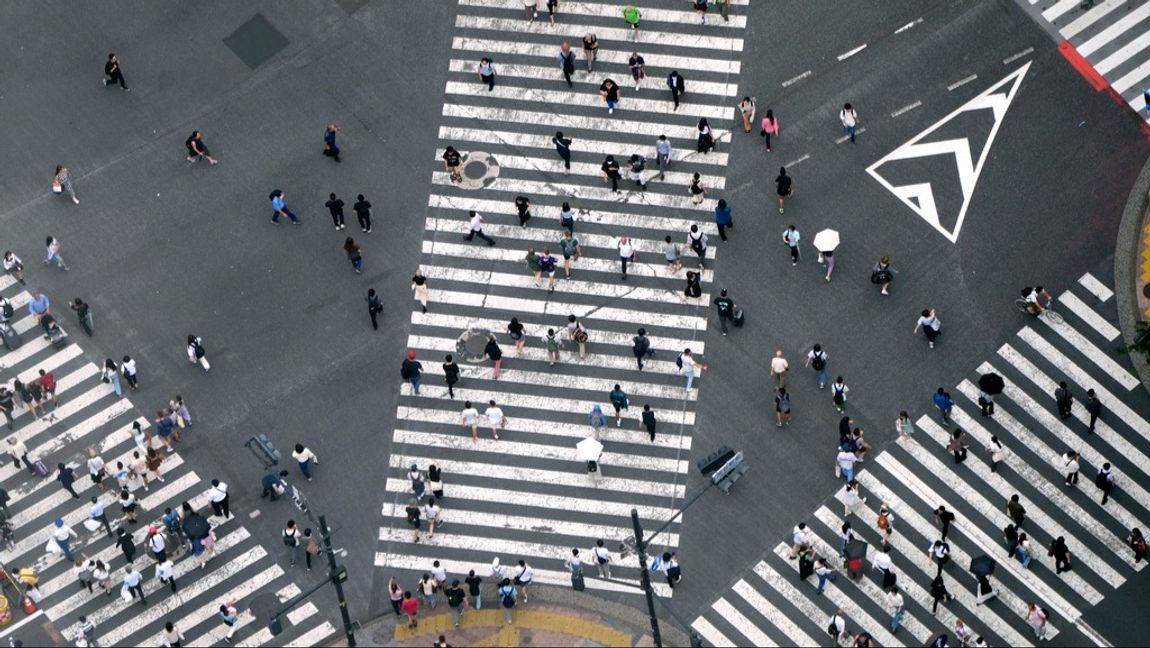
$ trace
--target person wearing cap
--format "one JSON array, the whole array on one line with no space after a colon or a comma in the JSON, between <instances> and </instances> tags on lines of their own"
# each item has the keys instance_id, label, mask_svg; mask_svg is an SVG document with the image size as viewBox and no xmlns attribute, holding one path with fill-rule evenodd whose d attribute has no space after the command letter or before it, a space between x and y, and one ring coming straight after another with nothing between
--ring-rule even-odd
<instances>
[{"instance_id":1,"label":"person wearing cap","mask_svg":"<svg viewBox=\"0 0 1150 648\"><path fill-rule=\"evenodd\" d=\"M149 550L157 563L162 563L167 560L165 535L158 530L156 526L150 525L147 531L147 538L146 543Z\"/></svg>"},{"instance_id":2,"label":"person wearing cap","mask_svg":"<svg viewBox=\"0 0 1150 648\"><path fill-rule=\"evenodd\" d=\"M735 303L728 296L728 292L725 288L720 291L720 296L713 301L716 306L722 333L725 336L728 330L727 326L728 322L733 321Z\"/></svg>"},{"instance_id":3,"label":"person wearing cap","mask_svg":"<svg viewBox=\"0 0 1150 648\"><path fill-rule=\"evenodd\" d=\"M416 355L414 351L408 351L407 356L401 366L401 377L406 381L411 383L414 394L418 395L420 391L422 364L415 360Z\"/></svg>"},{"instance_id":4,"label":"person wearing cap","mask_svg":"<svg viewBox=\"0 0 1150 648\"><path fill-rule=\"evenodd\" d=\"M54 523L54 527L51 532L52 539L56 542L66 559L70 562L75 562L76 559L71 550L70 543L70 538L77 537L77 533L69 526L67 526L62 518L57 518Z\"/></svg>"}]
</instances>

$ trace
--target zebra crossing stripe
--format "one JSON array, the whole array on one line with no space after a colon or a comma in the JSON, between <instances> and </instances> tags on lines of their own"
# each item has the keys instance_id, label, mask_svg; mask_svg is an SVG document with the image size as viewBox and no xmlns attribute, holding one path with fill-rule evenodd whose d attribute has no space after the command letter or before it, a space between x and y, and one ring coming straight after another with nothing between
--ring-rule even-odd
<instances>
[{"instance_id":1,"label":"zebra crossing stripe","mask_svg":"<svg viewBox=\"0 0 1150 648\"><path fill-rule=\"evenodd\" d=\"M452 528L450 524L444 527L450 530L440 531L434 538L424 533L419 545L427 547L433 547L436 552L450 551L489 552L495 547L503 554L526 558L530 562L562 566L564 559L570 556L572 547L560 538L556 538L559 544L517 541L508 539L469 535ZM390 547L402 544L411 544L412 530L400 518L392 518L397 526L391 527L380 527L378 540ZM444 520L454 523L454 518L448 510L444 515ZM421 569L427 569L427 563Z\"/></svg>"},{"instance_id":2,"label":"zebra crossing stripe","mask_svg":"<svg viewBox=\"0 0 1150 648\"><path fill-rule=\"evenodd\" d=\"M1138 84L1150 75L1150 60L1147 60L1111 84L1112 88L1120 94L1124 94L1132 88L1137 88ZM1145 106L1145 101L1142 93L1138 92L1131 104L1134 105L1138 102L1142 103L1136 110L1139 114Z\"/></svg>"},{"instance_id":3,"label":"zebra crossing stripe","mask_svg":"<svg viewBox=\"0 0 1150 648\"><path fill-rule=\"evenodd\" d=\"M1059 297L1059 303L1067 308L1105 338L1111 342L1120 335L1120 331L1099 314L1088 306L1072 293L1066 292ZM1150 3L1145 6L1150 7Z\"/></svg>"},{"instance_id":4,"label":"zebra crossing stripe","mask_svg":"<svg viewBox=\"0 0 1150 648\"><path fill-rule=\"evenodd\" d=\"M764 597L744 580L740 579L731 589L742 598L773 625L783 631L791 645L810 646L816 646L820 643L808 635L776 608Z\"/></svg>"},{"instance_id":5,"label":"zebra crossing stripe","mask_svg":"<svg viewBox=\"0 0 1150 648\"><path fill-rule=\"evenodd\" d=\"M543 135L497 130L492 130L450 126L440 126L438 136L440 140L451 141L478 142L490 146L493 142L514 149L531 148L545 149L554 152L554 145L551 140L551 135ZM632 140L626 142L601 140L579 137L577 147L577 152L601 155L613 155L622 163L628 158L631 152L639 152L649 159L655 159L654 140L639 142ZM672 164L688 160L695 164L725 167L727 163L727 154L713 151L706 155L697 155L693 148L677 147L673 141Z\"/></svg>"},{"instance_id":6,"label":"zebra crossing stripe","mask_svg":"<svg viewBox=\"0 0 1150 648\"><path fill-rule=\"evenodd\" d=\"M605 111L598 118L571 114L555 114L491 106L480 106L445 102L441 112L444 117L464 119L478 123L509 122L517 125L530 124L545 124L552 128L566 132L586 131L604 134L618 135L625 138L644 136L652 140L663 134L673 140L696 141L698 134L697 126L683 126L628 119L625 97L617 108L617 115L607 115ZM729 132L712 127L715 140L729 139Z\"/></svg>"},{"instance_id":7,"label":"zebra crossing stripe","mask_svg":"<svg viewBox=\"0 0 1150 648\"><path fill-rule=\"evenodd\" d=\"M554 246L553 252L560 253L559 244L562 234L561 230L551 231L550 243L540 242L540 232L538 227L525 228L516 226L484 223L484 232L500 239L520 239L531 242L537 251L542 251L543 245ZM580 232L574 236L585 251L599 249L605 250L613 255L617 255L618 236ZM468 224L456 219L427 218L424 231L457 233L467 228ZM654 254L662 254L663 239L631 236L631 242L636 248ZM682 249L687 247L685 241L675 241L687 229L680 220L672 231L678 235L672 238ZM709 245L706 249L705 258L714 260L717 247ZM539 214L542 210L536 209L532 219L542 218L550 221L550 214ZM614 227L628 227L623 222L614 221L609 224ZM576 219L576 230L581 222L586 222ZM554 219L558 225L558 209ZM617 261L613 260L612 266L617 267ZM635 216L636 221L646 217ZM600 226L606 223L596 222Z\"/></svg>"},{"instance_id":8,"label":"zebra crossing stripe","mask_svg":"<svg viewBox=\"0 0 1150 648\"><path fill-rule=\"evenodd\" d=\"M532 106L545 105L560 105L566 108L593 108L602 109L605 105L599 94L587 92L576 93L569 90L550 90L519 86L497 85L493 90L478 82L446 81L444 94L472 98L486 97L511 102L516 101L529 102ZM641 98L638 91L623 97L625 108L632 113L653 113L661 117L667 115L672 104L669 95L655 99ZM687 116L718 120L727 118L732 112L732 108L697 103L681 100L679 110L675 113Z\"/></svg>"},{"instance_id":9,"label":"zebra crossing stripe","mask_svg":"<svg viewBox=\"0 0 1150 648\"><path fill-rule=\"evenodd\" d=\"M1091 385L1107 409L1115 413L1124 423L1150 442L1150 424L1092 377L1029 327L1024 327L1018 332L1019 336L1055 366L1059 371L1079 385L1084 386Z\"/></svg>"},{"instance_id":10,"label":"zebra crossing stripe","mask_svg":"<svg viewBox=\"0 0 1150 648\"><path fill-rule=\"evenodd\" d=\"M1104 302L1108 300L1113 296L1113 292L1102 282L1088 272L1082 275L1077 281L1092 294L1097 297L1100 301Z\"/></svg>"},{"instance_id":11,"label":"zebra crossing stripe","mask_svg":"<svg viewBox=\"0 0 1150 648\"><path fill-rule=\"evenodd\" d=\"M517 456L564 461L571 461L575 455L574 445L561 446L538 443L530 443L482 438L475 442L463 435L453 435L396 429L393 438L394 442L406 444L412 447L444 449L469 449L480 452L501 453ZM623 468L684 474L689 470L688 461L605 451L602 456L601 464ZM647 433L633 430L638 435Z\"/></svg>"},{"instance_id":12,"label":"zebra crossing stripe","mask_svg":"<svg viewBox=\"0 0 1150 648\"><path fill-rule=\"evenodd\" d=\"M485 328L494 332L499 332L505 329L509 321L477 317L462 317L431 312L425 314L417 310L412 312L411 321L412 325L443 328L455 330L475 328ZM677 354L689 345L697 356L705 354L705 341L675 338L649 333L646 337L650 340L653 349ZM634 333L620 333L609 331L596 331L596 345L603 344L627 347L628 352L633 345ZM553 328L554 324L548 325L535 320L519 319L526 329L524 335L538 339L543 336L548 328Z\"/></svg>"},{"instance_id":13,"label":"zebra crossing stripe","mask_svg":"<svg viewBox=\"0 0 1150 648\"><path fill-rule=\"evenodd\" d=\"M754 623L740 612L724 598L720 597L711 607L718 613L731 625L750 641L750 645L773 647L779 645L757 628Z\"/></svg>"},{"instance_id":14,"label":"zebra crossing stripe","mask_svg":"<svg viewBox=\"0 0 1150 648\"><path fill-rule=\"evenodd\" d=\"M192 646L207 646L214 645L224 640L228 629L221 623L201 637L194 638L187 643ZM281 604L299 595L302 591L294 583L290 583L274 593ZM241 610L237 608L237 619L235 625L237 633L255 620L254 615L249 608ZM269 631L268 638L272 637Z\"/></svg>"},{"instance_id":15,"label":"zebra crossing stripe","mask_svg":"<svg viewBox=\"0 0 1150 648\"><path fill-rule=\"evenodd\" d=\"M691 626L699 635L713 646L720 648L735 648L736 644L729 639L704 617L700 616L693 621Z\"/></svg>"},{"instance_id":16,"label":"zebra crossing stripe","mask_svg":"<svg viewBox=\"0 0 1150 648\"><path fill-rule=\"evenodd\" d=\"M709 217L717 203L712 199L705 199L697 205L683 191L682 195L640 190L636 182L627 179L620 183L621 190L617 194L609 188L583 185L561 185L550 182L505 177L501 176L495 179L484 188L489 191L494 191L541 196L556 196L573 200L585 199L619 203L619 202L682 210L686 212L706 212L699 215L700 219ZM433 184L443 187L453 187L454 184L446 172L436 171L432 178ZM657 188L663 184L654 179L652 174L648 174L648 185Z\"/></svg>"},{"instance_id":17,"label":"zebra crossing stripe","mask_svg":"<svg viewBox=\"0 0 1150 648\"><path fill-rule=\"evenodd\" d=\"M594 32L600 41L632 41L632 29L615 28L562 22L549 26L542 23L524 23L522 19L508 19L458 14L455 21L455 28L504 32L520 35L533 32L547 35L551 40L566 39L580 42L583 35L588 32ZM643 29L640 34L640 39L645 43L674 43L675 47L684 48L716 50L730 55L743 50L743 38L717 37Z\"/></svg>"},{"instance_id":18,"label":"zebra crossing stripe","mask_svg":"<svg viewBox=\"0 0 1150 648\"><path fill-rule=\"evenodd\" d=\"M74 390L95 373L93 365L83 365L75 371L57 380L57 400L64 400L62 405L54 407L43 416L33 418L28 408L19 409L12 413L13 420L20 425L14 434L26 443L45 431L54 424L65 419L106 396L111 391L95 387L91 388L76 399Z\"/></svg>"},{"instance_id":19,"label":"zebra crossing stripe","mask_svg":"<svg viewBox=\"0 0 1150 648\"><path fill-rule=\"evenodd\" d=\"M83 351L75 344L66 346L66 347L49 356L44 360L38 363L19 374L18 377L21 381L27 384L39 379L39 370L43 370L47 372L55 372L59 367L81 355ZM96 373L94 365L89 364L85 364L84 367L89 367L93 369L90 375ZM56 387L60 388L59 381Z\"/></svg>"},{"instance_id":20,"label":"zebra crossing stripe","mask_svg":"<svg viewBox=\"0 0 1150 648\"><path fill-rule=\"evenodd\" d=\"M545 66L503 63L496 65L497 80L508 78L521 78L530 80L547 79L555 79L558 69L555 65ZM737 84L696 80L692 79L689 84L691 93L700 96L717 96L736 97L738 92ZM449 63L449 71L459 73L477 75L477 61L453 59ZM589 75L573 75L572 82L581 86L588 86L596 94L603 79ZM650 86L652 92L656 92L665 87L657 78Z\"/></svg>"},{"instance_id":21,"label":"zebra crossing stripe","mask_svg":"<svg viewBox=\"0 0 1150 648\"><path fill-rule=\"evenodd\" d=\"M915 512L914 506L904 502L880 481L869 470L856 474L856 479L868 490L878 496L880 500L887 504L902 524L907 524L925 539L937 536L937 528L932 524ZM1019 621L1025 620L1021 612L1027 609L1029 600L1024 600L1000 581L993 585L997 596L1004 604L1004 609L1017 612ZM957 564L968 564L972 557L957 545L951 545L951 558ZM1051 640L1059 631L1053 622L1048 621L1046 637ZM906 543L905 537L900 538L897 530L891 542L897 546ZM992 556L998 556L999 552L989 551L985 548L979 546L979 552ZM914 547L906 549L908 555L913 555ZM896 527L901 523L896 521ZM1021 582L1026 585L1026 581Z\"/></svg>"},{"instance_id":22,"label":"zebra crossing stripe","mask_svg":"<svg viewBox=\"0 0 1150 648\"><path fill-rule=\"evenodd\" d=\"M213 619L218 622L212 630L202 636L195 637L186 643L191 646L213 645L223 640L226 632L218 629L224 626L219 616L219 606L228 601L239 601L254 594L284 574L283 568L275 564L252 576L245 578L242 583L223 594L215 596L210 603L197 607L194 611L181 613L180 623L185 629L194 627ZM239 621L237 611L237 626Z\"/></svg>"},{"instance_id":23,"label":"zebra crossing stripe","mask_svg":"<svg viewBox=\"0 0 1150 648\"><path fill-rule=\"evenodd\" d=\"M1119 7L1127 4L1127 0L1106 0L1099 4L1092 6L1089 11L1083 12L1083 14L1060 30L1061 35L1068 40L1076 36L1106 16L1110 12Z\"/></svg>"},{"instance_id":24,"label":"zebra crossing stripe","mask_svg":"<svg viewBox=\"0 0 1150 648\"><path fill-rule=\"evenodd\" d=\"M1150 30L1135 38L1094 65L1097 72L1104 75L1109 73L1118 67L1124 64L1134 56L1138 54L1150 46ZM1105 289L1110 292L1108 288Z\"/></svg>"},{"instance_id":25,"label":"zebra crossing stripe","mask_svg":"<svg viewBox=\"0 0 1150 648\"><path fill-rule=\"evenodd\" d=\"M452 42L452 49L474 52L476 61L484 55L496 57L507 55L544 58L552 67L556 81L563 81L562 72L554 62L559 51L559 44L545 44L519 40L513 41L471 36L455 36ZM645 66L651 69L678 70L682 72L699 71L721 77L737 77L741 71L741 62L736 58L711 58L699 56L685 56L654 53L644 54ZM617 76L625 81L630 76L626 68L633 48L628 47L621 49L600 49L595 61L601 67L605 64L624 66ZM501 66L497 62L497 75Z\"/></svg>"},{"instance_id":26,"label":"zebra crossing stripe","mask_svg":"<svg viewBox=\"0 0 1150 648\"><path fill-rule=\"evenodd\" d=\"M595 491L608 491L614 493L626 493L632 496L684 497L685 485L629 478L608 477L614 466L604 465L598 488L592 485L585 472L558 471L467 461L453 460L451 465L455 473L482 476L494 476L521 484L543 483ZM427 465L437 462L433 457L410 454L392 454L389 458L389 467L399 470L406 470L410 464ZM573 468L584 469L583 463L573 459L570 463Z\"/></svg>"},{"instance_id":27,"label":"zebra crossing stripe","mask_svg":"<svg viewBox=\"0 0 1150 648\"><path fill-rule=\"evenodd\" d=\"M299 646L307 648L319 645L318 639L334 634L335 629L325 620L321 625L311 631L307 635L288 642L284 645L290 647ZM296 607L286 614L289 622L293 625L299 624L318 613L318 609L313 602L307 602ZM242 647L253 647L265 645L273 640L273 636L266 626L235 645ZM322 633L321 637L314 639L310 636L314 633Z\"/></svg>"},{"instance_id":28,"label":"zebra crossing stripe","mask_svg":"<svg viewBox=\"0 0 1150 648\"><path fill-rule=\"evenodd\" d=\"M630 430L610 426L606 426L599 431L599 440L605 443L627 443L642 444L645 452L649 447L674 449L686 452L691 448L691 437L684 434L680 436L679 427L675 427L675 432L664 431L657 433L655 442L650 442L649 438ZM400 406L397 410L397 420L436 423L463 427L459 410L448 410L429 408L413 408ZM590 431L587 423L576 424L551 421L547 421L547 435L570 437L579 440L586 438ZM538 422L534 420L513 418L506 422L503 429L512 432L535 432ZM464 399L461 395L457 407L461 409ZM656 410L657 417L661 415L661 411ZM671 428L671 424L667 423L665 428ZM659 419L659 424L665 423Z\"/></svg>"},{"instance_id":29,"label":"zebra crossing stripe","mask_svg":"<svg viewBox=\"0 0 1150 648\"><path fill-rule=\"evenodd\" d=\"M512 169L535 172L556 173L563 171L563 161L557 156L543 158L509 154L498 154L500 169ZM601 163L572 162L570 168L571 180L602 180ZM693 173L687 172L666 171L663 179L658 178L657 169L652 169L651 182L657 182L662 185L682 186L685 190L693 178ZM725 179L722 175L700 174L700 179L704 187L709 190L721 190L725 188ZM440 160L445 149L437 149L434 160ZM619 160L622 165L627 159L621 156ZM509 200L504 208L512 206Z\"/></svg>"},{"instance_id":30,"label":"zebra crossing stripe","mask_svg":"<svg viewBox=\"0 0 1150 648\"><path fill-rule=\"evenodd\" d=\"M1076 48L1081 55L1085 57L1089 56L1129 30L1129 29L1150 16L1150 4L1143 4L1127 12L1123 17L1111 24Z\"/></svg>"},{"instance_id":31,"label":"zebra crossing stripe","mask_svg":"<svg viewBox=\"0 0 1150 648\"><path fill-rule=\"evenodd\" d=\"M1109 376L1128 390L1140 385L1140 381L1133 376L1106 353L1099 349L1076 330L1064 324L1052 324L1048 318L1039 318L1046 326L1072 345L1076 350L1104 371ZM1033 331L1029 327L1025 327L1018 333L1025 338L1023 331Z\"/></svg>"},{"instance_id":32,"label":"zebra crossing stripe","mask_svg":"<svg viewBox=\"0 0 1150 648\"><path fill-rule=\"evenodd\" d=\"M337 633L336 627L324 620L322 623L306 633L288 642L287 645L290 648L311 648L315 646L323 645L325 639Z\"/></svg>"},{"instance_id":33,"label":"zebra crossing stripe","mask_svg":"<svg viewBox=\"0 0 1150 648\"><path fill-rule=\"evenodd\" d=\"M559 12L560 20L566 22L566 18L571 15L582 15L617 19L621 18L621 9L618 5L581 2L565 0ZM695 11L655 9L643 8L642 13L643 23L654 22L664 22L685 25L698 23L698 15ZM508 3L504 0L459 0L459 5L495 9L508 9ZM728 23L720 23L723 27L744 28L746 24L746 16L730 15Z\"/></svg>"},{"instance_id":34,"label":"zebra crossing stripe","mask_svg":"<svg viewBox=\"0 0 1150 648\"><path fill-rule=\"evenodd\" d=\"M1080 5L1080 0L1060 0L1056 3L1042 12L1042 17L1048 21L1052 22L1056 20L1064 14Z\"/></svg>"},{"instance_id":35,"label":"zebra crossing stripe","mask_svg":"<svg viewBox=\"0 0 1150 648\"><path fill-rule=\"evenodd\" d=\"M30 450L30 456L42 457L52 455L79 439L96 430L100 429L122 415L130 412L133 408L132 404L124 398L114 402L108 407L85 420L69 427L61 434L53 437L43 444ZM22 472L23 468L16 468L11 464L6 463L0 470L0 480L7 480ZM96 444L104 444L98 448L98 452L118 444L122 439L112 443L108 436ZM147 423L143 418L139 419L144 429L148 428ZM129 434L123 434L124 438L129 438Z\"/></svg>"},{"instance_id":36,"label":"zebra crossing stripe","mask_svg":"<svg viewBox=\"0 0 1150 648\"><path fill-rule=\"evenodd\" d=\"M621 518L618 527L625 530L620 535L606 534L600 537L606 540L613 538L618 539L630 536L630 510L635 507L643 521L663 521L674 513L675 509L661 506L635 505L629 502L616 502L579 497L523 492L501 488L492 488L462 484L450 484L450 501L465 500L509 505L516 510L528 508L542 508L559 511L584 513ZM404 504L413 496L409 480L387 478L385 485L386 492L393 494L393 501ZM660 538L666 537L667 546L678 546L678 533L667 530Z\"/></svg>"},{"instance_id":37,"label":"zebra crossing stripe","mask_svg":"<svg viewBox=\"0 0 1150 648\"><path fill-rule=\"evenodd\" d=\"M1060 615L1072 621L1077 621L1081 616L1081 611L1028 570L1023 569L1013 561L1001 561L999 565L1028 587ZM876 458L876 462L907 487L926 505L933 507L939 504L949 504L952 511L957 509L952 499L939 496L889 453L883 453ZM965 534L970 541L984 553L989 554L997 544L975 526L962 524L961 520L955 527ZM1093 605L1103 598L1096 590L1082 582L1088 588L1080 592L1081 597ZM970 497L963 500L970 502L976 502L982 499L972 492ZM989 505L984 500L982 506ZM1073 580L1081 581L1080 577Z\"/></svg>"}]
</instances>

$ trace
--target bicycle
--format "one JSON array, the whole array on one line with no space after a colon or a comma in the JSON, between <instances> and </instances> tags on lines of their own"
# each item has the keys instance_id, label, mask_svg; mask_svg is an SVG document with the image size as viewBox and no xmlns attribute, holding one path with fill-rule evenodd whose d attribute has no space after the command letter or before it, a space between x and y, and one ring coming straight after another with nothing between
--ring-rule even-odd
<instances>
[{"instance_id":1,"label":"bicycle","mask_svg":"<svg viewBox=\"0 0 1150 648\"><path fill-rule=\"evenodd\" d=\"M1035 313L1032 307L1032 303L1020 298L1013 301L1016 307L1021 312L1037 317L1045 317L1049 323L1059 325L1064 323L1064 319L1060 314L1053 310L1051 306L1047 305L1044 310Z\"/></svg>"}]
</instances>

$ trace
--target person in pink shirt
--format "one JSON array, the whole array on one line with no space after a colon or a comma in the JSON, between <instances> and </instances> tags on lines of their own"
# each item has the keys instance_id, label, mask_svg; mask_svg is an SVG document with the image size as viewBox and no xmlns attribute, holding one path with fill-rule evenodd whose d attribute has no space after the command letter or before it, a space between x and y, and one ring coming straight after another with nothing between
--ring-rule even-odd
<instances>
[{"instance_id":1,"label":"person in pink shirt","mask_svg":"<svg viewBox=\"0 0 1150 648\"><path fill-rule=\"evenodd\" d=\"M761 134L765 139L767 153L772 151L771 140L772 135L778 136L779 126L778 121L773 114L773 110L768 109L761 123Z\"/></svg>"}]
</instances>

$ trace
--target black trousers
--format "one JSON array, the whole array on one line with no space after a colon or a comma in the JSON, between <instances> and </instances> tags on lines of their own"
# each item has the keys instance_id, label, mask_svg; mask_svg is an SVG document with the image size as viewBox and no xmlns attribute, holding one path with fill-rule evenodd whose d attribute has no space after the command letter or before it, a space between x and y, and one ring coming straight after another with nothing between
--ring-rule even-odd
<instances>
[{"instance_id":1,"label":"black trousers","mask_svg":"<svg viewBox=\"0 0 1150 648\"><path fill-rule=\"evenodd\" d=\"M671 91L673 103L675 108L679 108L679 101L680 93L672 87Z\"/></svg>"},{"instance_id":2,"label":"black trousers","mask_svg":"<svg viewBox=\"0 0 1150 648\"><path fill-rule=\"evenodd\" d=\"M619 174L615 173L616 174L608 174L608 178L610 179L612 187L612 192L618 192L618 186Z\"/></svg>"},{"instance_id":3,"label":"black trousers","mask_svg":"<svg viewBox=\"0 0 1150 648\"><path fill-rule=\"evenodd\" d=\"M334 226L339 227L344 226L344 213L341 211L331 213Z\"/></svg>"},{"instance_id":4,"label":"black trousers","mask_svg":"<svg viewBox=\"0 0 1150 648\"><path fill-rule=\"evenodd\" d=\"M357 219L360 227L364 230L372 230L371 224L372 226L370 214L365 214L357 212Z\"/></svg>"},{"instance_id":5,"label":"black trousers","mask_svg":"<svg viewBox=\"0 0 1150 648\"><path fill-rule=\"evenodd\" d=\"M468 235L463 238L466 240L471 241L476 236L485 241L490 245L495 245L495 240L492 238L486 235L480 230L471 230Z\"/></svg>"},{"instance_id":6,"label":"black trousers","mask_svg":"<svg viewBox=\"0 0 1150 648\"><path fill-rule=\"evenodd\" d=\"M377 319L378 313L374 308L369 308L369 314L373 328L373 330L378 330L378 326Z\"/></svg>"},{"instance_id":7,"label":"black trousers","mask_svg":"<svg viewBox=\"0 0 1150 648\"><path fill-rule=\"evenodd\" d=\"M174 576L166 580L161 579L161 582L170 586L172 593L178 593L178 587Z\"/></svg>"},{"instance_id":8,"label":"black trousers","mask_svg":"<svg viewBox=\"0 0 1150 648\"><path fill-rule=\"evenodd\" d=\"M733 222L730 224L717 224L720 235L721 240L726 241L727 239L726 232L727 228L733 228Z\"/></svg>"},{"instance_id":9,"label":"black trousers","mask_svg":"<svg viewBox=\"0 0 1150 648\"><path fill-rule=\"evenodd\" d=\"M495 79L495 74L489 75L481 75L482 82L487 84L489 88L489 91L493 91Z\"/></svg>"},{"instance_id":10,"label":"black trousers","mask_svg":"<svg viewBox=\"0 0 1150 648\"><path fill-rule=\"evenodd\" d=\"M126 83L124 77L118 67L109 76L109 77L105 82L106 85L113 85L117 83L121 86L122 89L127 89Z\"/></svg>"},{"instance_id":11,"label":"black trousers","mask_svg":"<svg viewBox=\"0 0 1150 648\"><path fill-rule=\"evenodd\" d=\"M649 433L652 443L655 439L656 428L656 424L650 424L646 426Z\"/></svg>"},{"instance_id":12,"label":"black trousers","mask_svg":"<svg viewBox=\"0 0 1150 648\"><path fill-rule=\"evenodd\" d=\"M230 496L227 496L218 502L210 502L212 510L217 516L230 517Z\"/></svg>"},{"instance_id":13,"label":"black trousers","mask_svg":"<svg viewBox=\"0 0 1150 648\"><path fill-rule=\"evenodd\" d=\"M571 156L570 149L557 149L558 154L564 162L565 169L569 170L571 165Z\"/></svg>"}]
</instances>

